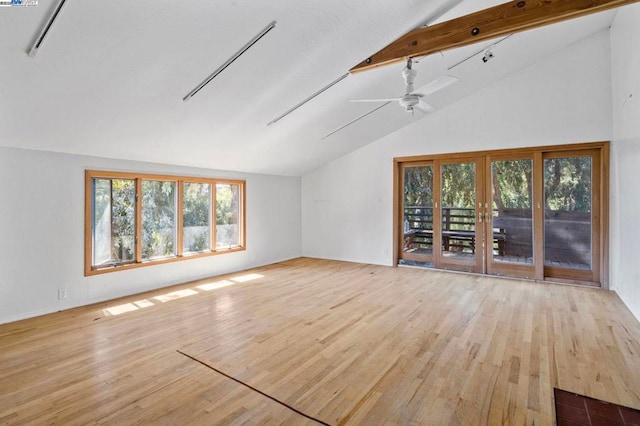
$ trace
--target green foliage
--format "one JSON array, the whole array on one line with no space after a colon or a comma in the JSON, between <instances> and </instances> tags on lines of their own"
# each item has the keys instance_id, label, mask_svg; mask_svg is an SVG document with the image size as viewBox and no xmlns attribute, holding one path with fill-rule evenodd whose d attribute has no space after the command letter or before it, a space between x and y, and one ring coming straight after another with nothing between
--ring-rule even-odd
<instances>
[{"instance_id":1,"label":"green foliage","mask_svg":"<svg viewBox=\"0 0 640 426\"><path fill-rule=\"evenodd\" d=\"M191 183L184 183L184 193L183 202L184 204L183 219L185 227L198 226L207 226L209 223L211 190L209 184Z\"/></svg>"},{"instance_id":2,"label":"green foliage","mask_svg":"<svg viewBox=\"0 0 640 426\"><path fill-rule=\"evenodd\" d=\"M126 179L111 179L111 227L112 261L117 262L121 262L133 260L135 255L134 241L135 229L135 206L136 194L135 181ZM106 180L108 185L109 180Z\"/></svg>"},{"instance_id":3,"label":"green foliage","mask_svg":"<svg viewBox=\"0 0 640 426\"><path fill-rule=\"evenodd\" d=\"M239 189L238 185L220 184L216 184L216 225L225 225L238 224L239 200Z\"/></svg>"},{"instance_id":4,"label":"green foliage","mask_svg":"<svg viewBox=\"0 0 640 426\"><path fill-rule=\"evenodd\" d=\"M545 203L547 208L556 211L561 210L566 211L591 212L591 157L570 157L568 158L559 158L545 159L544 164L545 186Z\"/></svg>"},{"instance_id":5,"label":"green foliage","mask_svg":"<svg viewBox=\"0 0 640 426\"><path fill-rule=\"evenodd\" d=\"M95 259L101 263L119 263L133 260L135 255L134 237L135 217L135 184L134 180L118 179L94 179L94 228L101 231L93 236L96 240L96 245L108 251L99 253L100 259Z\"/></svg>"},{"instance_id":6,"label":"green foliage","mask_svg":"<svg viewBox=\"0 0 640 426\"><path fill-rule=\"evenodd\" d=\"M408 167L404 169L404 206L416 206L433 207L433 166L422 166L420 167Z\"/></svg>"},{"instance_id":7,"label":"green foliage","mask_svg":"<svg viewBox=\"0 0 640 426\"><path fill-rule=\"evenodd\" d=\"M441 178L442 194L442 207L475 208L476 193L475 188L476 167L475 163L456 163L454 164L445 164L441 166L442 172Z\"/></svg>"},{"instance_id":8,"label":"green foliage","mask_svg":"<svg viewBox=\"0 0 640 426\"><path fill-rule=\"evenodd\" d=\"M546 209L555 210L589 212L591 208L591 157L569 157L546 159L544 163L544 185ZM532 160L505 160L492 162L493 209L531 209L532 191ZM476 167L474 163L457 163L441 165L441 190L443 207L474 208L476 196L475 191ZM404 206L433 207L433 166L421 166L405 168L404 181Z\"/></svg>"},{"instance_id":9,"label":"green foliage","mask_svg":"<svg viewBox=\"0 0 640 426\"><path fill-rule=\"evenodd\" d=\"M204 232L195 236L192 246L188 248L188 251L195 252L203 251L209 249L209 236L208 232Z\"/></svg>"},{"instance_id":10,"label":"green foliage","mask_svg":"<svg viewBox=\"0 0 640 426\"><path fill-rule=\"evenodd\" d=\"M94 227L101 229L100 233L95 232L94 237L101 239L100 263L107 262L117 263L135 260L135 249L136 227L140 225L142 234L141 249L143 259L171 256L176 253L177 183L169 181L142 180L141 223L136 225L136 181L132 179L94 179ZM211 186L207 184L186 182L184 186L183 211L183 229L189 229L189 242L184 242L190 246L184 250L196 252L210 249L211 215ZM216 189L216 225L229 226L226 231L232 230L240 223L240 186L232 184L217 184ZM222 241L225 245L238 243ZM234 234L237 239L237 229Z\"/></svg>"},{"instance_id":11,"label":"green foliage","mask_svg":"<svg viewBox=\"0 0 640 426\"><path fill-rule=\"evenodd\" d=\"M442 164L441 184L442 202L443 207L474 208L475 202L475 163L470 163ZM404 168L404 206L433 207L433 166L421 166Z\"/></svg>"},{"instance_id":12,"label":"green foliage","mask_svg":"<svg viewBox=\"0 0 640 426\"><path fill-rule=\"evenodd\" d=\"M198 252L210 249L209 233L211 194L211 188L209 184L193 183L184 183L183 206L183 220L185 232L189 230L191 235L192 230L189 228L204 227L207 229L194 236L192 241L187 241L185 233L185 250L189 252Z\"/></svg>"},{"instance_id":13,"label":"green foliage","mask_svg":"<svg viewBox=\"0 0 640 426\"><path fill-rule=\"evenodd\" d=\"M493 208L497 208L501 210L505 208L516 209L531 209L532 191L532 160L506 160L492 162L492 174Z\"/></svg>"},{"instance_id":14,"label":"green foliage","mask_svg":"<svg viewBox=\"0 0 640 426\"><path fill-rule=\"evenodd\" d=\"M152 181L142 180L142 250L143 258L147 259L154 257L168 256L175 253L175 231L176 227L175 218L176 201L175 197L176 187L176 182L160 181Z\"/></svg>"}]
</instances>

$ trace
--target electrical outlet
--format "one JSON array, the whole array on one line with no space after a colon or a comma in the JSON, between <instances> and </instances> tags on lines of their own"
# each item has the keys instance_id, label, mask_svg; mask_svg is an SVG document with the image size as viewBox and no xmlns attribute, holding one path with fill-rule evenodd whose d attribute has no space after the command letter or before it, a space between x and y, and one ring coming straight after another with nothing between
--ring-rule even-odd
<instances>
[{"instance_id":1,"label":"electrical outlet","mask_svg":"<svg viewBox=\"0 0 640 426\"><path fill-rule=\"evenodd\" d=\"M60 288L58 291L58 297L60 300L68 298L67 297L67 289L65 288Z\"/></svg>"}]
</instances>

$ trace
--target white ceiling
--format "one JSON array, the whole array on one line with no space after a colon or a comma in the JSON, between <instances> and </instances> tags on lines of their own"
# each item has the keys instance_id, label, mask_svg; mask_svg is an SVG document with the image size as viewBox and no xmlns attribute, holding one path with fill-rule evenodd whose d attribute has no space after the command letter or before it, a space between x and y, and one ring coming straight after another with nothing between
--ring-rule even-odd
<instances>
[{"instance_id":1,"label":"white ceiling","mask_svg":"<svg viewBox=\"0 0 640 426\"><path fill-rule=\"evenodd\" d=\"M357 63L420 24L444 5L461 3L440 19L445 20L504 2L492 0L404 0L400 1L290 0L251 1L247 0L140 0L134 1L68 0L37 55L31 59L26 53L57 1L39 0L39 7L0 7L0 145L209 168L298 176L426 116L406 114L397 104L388 105L327 138L322 137L379 105L348 103L348 98L400 96L403 92L402 63L350 76L277 123L267 123L340 76ZM581 39L610 26L615 10L512 36L492 49L496 57L485 65L478 55L447 71L461 82L427 98L427 102L440 109ZM417 65L417 89L440 75L447 68L480 51L495 40L422 59ZM182 98L269 23L276 20L276 28L186 103Z\"/></svg>"}]
</instances>

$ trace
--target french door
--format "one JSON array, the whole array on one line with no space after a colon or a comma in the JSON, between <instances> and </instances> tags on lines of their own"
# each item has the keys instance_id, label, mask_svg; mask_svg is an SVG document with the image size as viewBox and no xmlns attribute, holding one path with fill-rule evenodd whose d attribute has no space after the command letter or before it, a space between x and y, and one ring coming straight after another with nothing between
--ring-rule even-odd
<instances>
[{"instance_id":1,"label":"french door","mask_svg":"<svg viewBox=\"0 0 640 426\"><path fill-rule=\"evenodd\" d=\"M602 170L608 148L607 144L584 144L582 149L567 147L489 152L464 156L441 156L413 161L409 159L397 160L397 234L399 263L411 264L446 269L539 279L551 279L599 285L606 280L603 267L606 261L602 248L606 241L606 201L603 197L605 179Z\"/></svg>"},{"instance_id":2,"label":"french door","mask_svg":"<svg viewBox=\"0 0 640 426\"><path fill-rule=\"evenodd\" d=\"M533 224L540 220L540 209L535 208L534 194L534 162L534 154L488 155L485 161L488 178L485 190L487 194L488 204L485 211L486 227L492 238L487 247L487 270L489 274L514 276L530 278L542 278L542 271L541 267L536 268L536 260L540 255L536 252L535 233L539 228ZM541 176L535 176L539 180Z\"/></svg>"},{"instance_id":3,"label":"french door","mask_svg":"<svg viewBox=\"0 0 640 426\"><path fill-rule=\"evenodd\" d=\"M484 272L484 257L482 244L484 229L482 225L484 200L482 189L484 170L480 161L476 158L461 160L437 160L425 162L410 162L401 166L401 183L403 190L402 211L402 237L400 259L420 265L474 272Z\"/></svg>"},{"instance_id":4,"label":"french door","mask_svg":"<svg viewBox=\"0 0 640 426\"><path fill-rule=\"evenodd\" d=\"M544 212L543 258L544 276L553 278L597 282L602 267L601 260L602 245L606 235L601 224L606 213L606 202L603 204L602 189L601 152L597 150L583 150L581 151L544 153L543 158L544 180L543 200Z\"/></svg>"},{"instance_id":5,"label":"french door","mask_svg":"<svg viewBox=\"0 0 640 426\"><path fill-rule=\"evenodd\" d=\"M460 160L442 160L437 162L439 171L439 188L436 204L436 216L438 220L437 236L438 248L435 258L435 265L440 268L476 272L484 272L483 245L484 238L483 217L483 211L484 199L482 189L484 172L480 159L475 158Z\"/></svg>"}]
</instances>

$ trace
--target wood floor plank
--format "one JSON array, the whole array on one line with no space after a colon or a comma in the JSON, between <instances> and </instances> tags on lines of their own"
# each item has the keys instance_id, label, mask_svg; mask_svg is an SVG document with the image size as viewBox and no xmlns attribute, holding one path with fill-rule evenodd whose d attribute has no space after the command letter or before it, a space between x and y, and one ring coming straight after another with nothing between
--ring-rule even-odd
<instances>
[{"instance_id":1,"label":"wood floor plank","mask_svg":"<svg viewBox=\"0 0 640 426\"><path fill-rule=\"evenodd\" d=\"M315 424L280 404L177 353L178 349L308 414L331 424L554 424L553 387L640 409L640 325L614 293L596 289L406 268L396 268L303 258L0 326L0 424Z\"/></svg>"}]
</instances>

